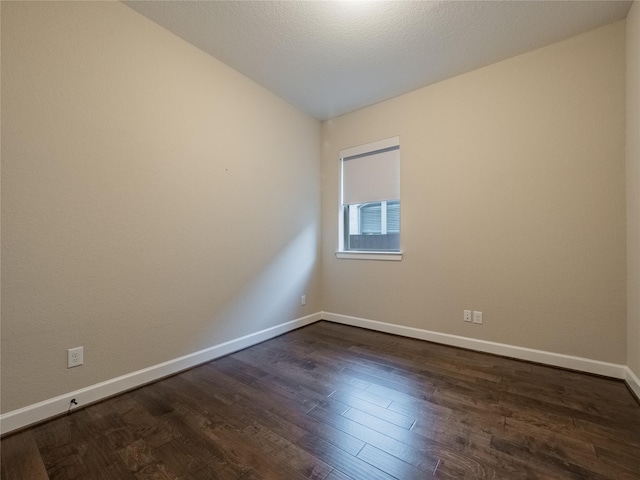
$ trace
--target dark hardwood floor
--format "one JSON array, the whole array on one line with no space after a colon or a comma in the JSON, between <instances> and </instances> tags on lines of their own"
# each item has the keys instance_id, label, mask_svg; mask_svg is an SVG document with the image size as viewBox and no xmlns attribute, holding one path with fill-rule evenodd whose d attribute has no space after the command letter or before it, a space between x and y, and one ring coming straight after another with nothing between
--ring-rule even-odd
<instances>
[{"instance_id":1,"label":"dark hardwood floor","mask_svg":"<svg viewBox=\"0 0 640 480\"><path fill-rule=\"evenodd\" d=\"M176 479L275 480L500 479L640 479L640 406L621 382L326 322L320 322L163 380L1 439L1 480L78 479Z\"/></svg>"}]
</instances>

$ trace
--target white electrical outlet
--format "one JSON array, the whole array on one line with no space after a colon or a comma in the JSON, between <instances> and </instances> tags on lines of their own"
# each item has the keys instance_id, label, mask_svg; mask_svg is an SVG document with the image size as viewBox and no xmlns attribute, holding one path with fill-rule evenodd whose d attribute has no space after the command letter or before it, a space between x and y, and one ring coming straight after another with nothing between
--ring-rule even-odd
<instances>
[{"instance_id":1,"label":"white electrical outlet","mask_svg":"<svg viewBox=\"0 0 640 480\"><path fill-rule=\"evenodd\" d=\"M302 295L300 299L300 305L302 306L306 305L306 295Z\"/></svg>"},{"instance_id":2,"label":"white electrical outlet","mask_svg":"<svg viewBox=\"0 0 640 480\"><path fill-rule=\"evenodd\" d=\"M68 368L79 366L83 364L83 347L75 347L77 348L68 349Z\"/></svg>"},{"instance_id":3,"label":"white electrical outlet","mask_svg":"<svg viewBox=\"0 0 640 480\"><path fill-rule=\"evenodd\" d=\"M464 314L463 318L465 322L471 322L472 320L472 314L470 310L464 310Z\"/></svg>"},{"instance_id":4,"label":"white electrical outlet","mask_svg":"<svg viewBox=\"0 0 640 480\"><path fill-rule=\"evenodd\" d=\"M482 312L476 311L474 311L473 314L473 323L478 324L482 324L483 322L483 316Z\"/></svg>"}]
</instances>

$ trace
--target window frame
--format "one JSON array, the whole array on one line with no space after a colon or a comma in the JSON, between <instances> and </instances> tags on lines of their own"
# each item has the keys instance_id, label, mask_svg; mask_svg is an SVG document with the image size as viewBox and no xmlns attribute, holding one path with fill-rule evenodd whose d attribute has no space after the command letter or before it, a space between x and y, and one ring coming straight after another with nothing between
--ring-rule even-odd
<instances>
[{"instance_id":1,"label":"window frame","mask_svg":"<svg viewBox=\"0 0 640 480\"><path fill-rule=\"evenodd\" d=\"M338 213L338 248L336 252L336 257L342 259L355 259L374 260L397 261L402 260L403 254L401 244L398 250L383 250L379 251L371 250L350 250L346 249L346 237L345 233L348 228L349 215L348 211L349 207L343 204L343 177L344 179L343 167L345 158L370 154L382 150L386 150L395 147L400 148L400 140L397 136L340 151L340 167L339 171L340 181ZM401 235L402 230L401 221L398 234ZM401 208L402 203L400 197L397 200ZM379 203L373 201L368 203Z\"/></svg>"}]
</instances>

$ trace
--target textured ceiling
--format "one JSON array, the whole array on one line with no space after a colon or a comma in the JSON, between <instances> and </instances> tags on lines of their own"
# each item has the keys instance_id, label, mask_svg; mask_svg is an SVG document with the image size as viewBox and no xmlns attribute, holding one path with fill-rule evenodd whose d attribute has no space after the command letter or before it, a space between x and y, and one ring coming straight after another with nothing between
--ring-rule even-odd
<instances>
[{"instance_id":1,"label":"textured ceiling","mask_svg":"<svg viewBox=\"0 0 640 480\"><path fill-rule=\"evenodd\" d=\"M316 118L327 119L572 36L626 17L632 3L617 1L293 1L289 2L237 1L125 1L128 6L235 69Z\"/></svg>"}]
</instances>

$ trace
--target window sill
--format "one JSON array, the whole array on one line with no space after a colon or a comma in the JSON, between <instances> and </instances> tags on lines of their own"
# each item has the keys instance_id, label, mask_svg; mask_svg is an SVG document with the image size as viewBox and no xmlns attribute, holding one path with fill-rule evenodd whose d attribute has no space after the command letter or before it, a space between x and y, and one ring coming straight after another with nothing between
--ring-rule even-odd
<instances>
[{"instance_id":1,"label":"window sill","mask_svg":"<svg viewBox=\"0 0 640 480\"><path fill-rule=\"evenodd\" d=\"M336 257L339 259L350 259L367 260L390 261L401 261L403 256L403 252L380 252L358 251L349 251L347 252L341 251L336 252Z\"/></svg>"}]
</instances>

